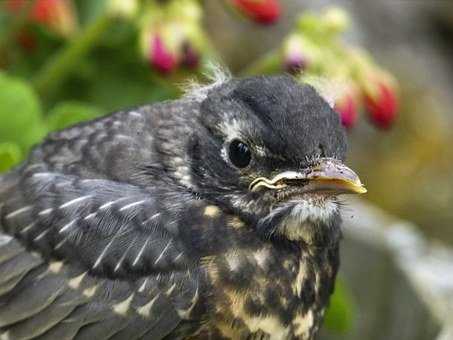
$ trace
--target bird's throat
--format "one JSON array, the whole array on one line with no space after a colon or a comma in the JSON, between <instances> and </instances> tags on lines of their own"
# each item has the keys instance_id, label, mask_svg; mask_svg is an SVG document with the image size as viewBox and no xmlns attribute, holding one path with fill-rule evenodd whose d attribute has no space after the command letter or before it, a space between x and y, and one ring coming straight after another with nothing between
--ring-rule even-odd
<instances>
[{"instance_id":1,"label":"bird's throat","mask_svg":"<svg viewBox=\"0 0 453 340\"><path fill-rule=\"evenodd\" d=\"M340 224L339 209L337 203L330 199L306 198L307 199L286 203L291 205L291 207L286 215L280 220L276 230L277 234L281 235L291 241L302 242L309 245L321 246L338 242L340 231Z\"/></svg>"}]
</instances>

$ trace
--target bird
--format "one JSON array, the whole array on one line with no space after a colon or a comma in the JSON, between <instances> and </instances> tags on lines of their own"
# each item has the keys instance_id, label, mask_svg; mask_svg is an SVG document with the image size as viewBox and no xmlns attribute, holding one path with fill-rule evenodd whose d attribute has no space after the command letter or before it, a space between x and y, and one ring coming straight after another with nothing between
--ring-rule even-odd
<instances>
[{"instance_id":1,"label":"bird","mask_svg":"<svg viewBox=\"0 0 453 340\"><path fill-rule=\"evenodd\" d=\"M24 162L0 177L0 339L314 339L319 331L334 286L339 264L342 194L359 194L367 192L357 174L345 164L347 137L338 115L313 86L296 81L289 74L240 78L225 77L207 85L196 87L180 98L123 110L49 134L42 143L34 147Z\"/></svg>"}]
</instances>

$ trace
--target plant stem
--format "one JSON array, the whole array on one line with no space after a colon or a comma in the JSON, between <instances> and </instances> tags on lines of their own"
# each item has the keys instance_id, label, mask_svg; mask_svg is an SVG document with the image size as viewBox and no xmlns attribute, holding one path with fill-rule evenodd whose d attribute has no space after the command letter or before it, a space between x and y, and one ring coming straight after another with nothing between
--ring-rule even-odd
<instances>
[{"instance_id":1,"label":"plant stem","mask_svg":"<svg viewBox=\"0 0 453 340\"><path fill-rule=\"evenodd\" d=\"M64 47L53 56L50 59L38 72L34 78L33 83L37 91L42 97L46 97L58 87L70 73L74 71L80 59L87 54L112 22L112 18L106 14L101 14L72 40L69 44Z\"/></svg>"},{"instance_id":2,"label":"plant stem","mask_svg":"<svg viewBox=\"0 0 453 340\"><path fill-rule=\"evenodd\" d=\"M239 72L241 76L247 76L265 74L270 74L278 72L281 70L281 59L279 51L271 51L250 64Z\"/></svg>"}]
</instances>

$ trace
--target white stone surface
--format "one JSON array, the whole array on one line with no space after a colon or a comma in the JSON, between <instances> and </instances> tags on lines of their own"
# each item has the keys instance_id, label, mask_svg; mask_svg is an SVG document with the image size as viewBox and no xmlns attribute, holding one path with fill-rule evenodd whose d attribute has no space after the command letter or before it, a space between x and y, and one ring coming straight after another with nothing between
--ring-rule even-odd
<instances>
[{"instance_id":1,"label":"white stone surface","mask_svg":"<svg viewBox=\"0 0 453 340\"><path fill-rule=\"evenodd\" d=\"M448 340L453 339L453 250L438 242L426 240L414 225L405 221L400 221L388 215L379 209L362 200L353 199L348 201L348 205L344 216L344 231L346 237L383 248L389 251L395 263L413 287L420 300L424 302L429 311L442 324L442 331L437 340Z\"/></svg>"}]
</instances>

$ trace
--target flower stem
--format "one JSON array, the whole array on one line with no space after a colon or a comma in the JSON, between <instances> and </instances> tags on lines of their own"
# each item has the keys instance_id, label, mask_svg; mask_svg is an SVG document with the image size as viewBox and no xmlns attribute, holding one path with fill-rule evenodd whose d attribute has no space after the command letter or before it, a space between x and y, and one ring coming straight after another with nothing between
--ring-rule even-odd
<instances>
[{"instance_id":1,"label":"flower stem","mask_svg":"<svg viewBox=\"0 0 453 340\"><path fill-rule=\"evenodd\" d=\"M53 56L47 62L38 72L33 79L33 83L37 91L42 97L46 97L56 89L65 79L68 75L74 71L80 59L88 53L106 30L112 22L112 17L106 14L101 14L71 41Z\"/></svg>"},{"instance_id":2,"label":"flower stem","mask_svg":"<svg viewBox=\"0 0 453 340\"><path fill-rule=\"evenodd\" d=\"M276 73L281 71L281 59L279 51L272 51L264 55L255 61L250 64L239 72L241 76L249 76L254 75L269 74Z\"/></svg>"}]
</instances>

